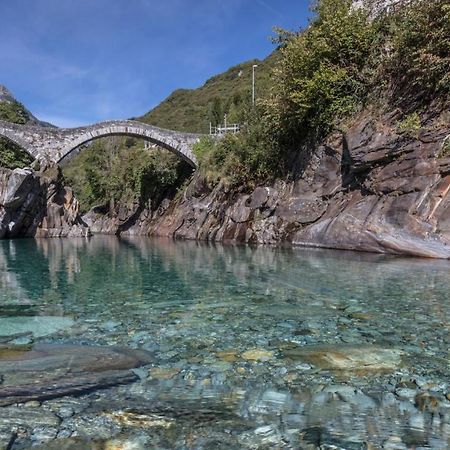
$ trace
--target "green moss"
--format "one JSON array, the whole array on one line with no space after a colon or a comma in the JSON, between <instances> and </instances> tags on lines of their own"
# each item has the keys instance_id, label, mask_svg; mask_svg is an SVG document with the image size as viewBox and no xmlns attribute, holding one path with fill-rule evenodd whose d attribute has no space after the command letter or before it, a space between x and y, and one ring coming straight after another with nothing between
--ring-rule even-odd
<instances>
[{"instance_id":1,"label":"green moss","mask_svg":"<svg viewBox=\"0 0 450 450\"><path fill-rule=\"evenodd\" d=\"M421 128L421 122L419 114L415 112L406 116L403 120L399 122L397 128L398 132L404 134L409 137L414 138L418 138L419 132Z\"/></svg>"}]
</instances>

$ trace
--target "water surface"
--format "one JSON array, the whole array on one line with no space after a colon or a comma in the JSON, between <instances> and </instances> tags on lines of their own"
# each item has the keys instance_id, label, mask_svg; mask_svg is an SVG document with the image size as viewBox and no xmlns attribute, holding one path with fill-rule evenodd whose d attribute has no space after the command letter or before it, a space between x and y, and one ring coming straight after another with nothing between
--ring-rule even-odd
<instances>
[{"instance_id":1,"label":"water surface","mask_svg":"<svg viewBox=\"0 0 450 450\"><path fill-rule=\"evenodd\" d=\"M96 237L89 240L73 239L17 240L0 242L0 336L16 331L32 330L35 342L93 345L116 345L146 350L154 362L137 370L140 382L91 393L76 399L69 397L43 402L36 414L73 408L51 432L37 432L33 424L18 446L64 438L69 445L77 439L125 439L137 448L197 449L216 448L369 448L447 448L450 444L449 332L450 328L450 262L322 250L259 248L214 245L145 238Z\"/></svg>"}]
</instances>

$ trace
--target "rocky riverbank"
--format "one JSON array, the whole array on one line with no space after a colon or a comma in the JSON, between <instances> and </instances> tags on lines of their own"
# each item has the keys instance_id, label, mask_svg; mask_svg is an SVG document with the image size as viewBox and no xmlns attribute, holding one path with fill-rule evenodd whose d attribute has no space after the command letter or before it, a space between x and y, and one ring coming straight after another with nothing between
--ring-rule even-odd
<instances>
[{"instance_id":1,"label":"rocky riverbank","mask_svg":"<svg viewBox=\"0 0 450 450\"><path fill-rule=\"evenodd\" d=\"M326 142L310 151L311 156L307 164L300 167L295 180L282 180L252 189L232 189L221 182L212 189L198 173L182 194L173 199L165 199L160 205L135 205L131 210L122 208L111 216L96 208L83 217L94 233L167 236L179 238L226 242L242 242L254 244L286 244L443 258L450 258L450 219L448 206L450 201L450 129L447 107L440 107L421 117L412 114L405 120L399 110L384 115L365 110L345 132L333 134Z\"/></svg>"}]
</instances>

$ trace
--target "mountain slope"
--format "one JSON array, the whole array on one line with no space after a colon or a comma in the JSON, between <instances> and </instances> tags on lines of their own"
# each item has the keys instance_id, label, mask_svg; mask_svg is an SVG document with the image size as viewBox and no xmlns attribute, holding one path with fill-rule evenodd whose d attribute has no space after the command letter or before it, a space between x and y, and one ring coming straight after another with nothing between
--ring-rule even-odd
<instances>
[{"instance_id":1,"label":"mountain slope","mask_svg":"<svg viewBox=\"0 0 450 450\"><path fill-rule=\"evenodd\" d=\"M49 127L54 127L54 125L39 120L27 109L19 102L14 97L8 89L4 86L0 84L0 120L5 120L11 122L16 123Z\"/></svg>"},{"instance_id":2,"label":"mountain slope","mask_svg":"<svg viewBox=\"0 0 450 450\"><path fill-rule=\"evenodd\" d=\"M179 89L175 91L160 104L139 119L150 124L180 131L204 133L208 133L210 121L213 126L223 122L226 113L228 123L237 122L241 119L242 111L251 101L252 79L252 65L257 64L255 75L256 97L266 96L270 83L270 75L277 62L278 52L275 51L264 60L251 60L232 67L225 72L215 76L206 81L204 85L196 89Z\"/></svg>"}]
</instances>

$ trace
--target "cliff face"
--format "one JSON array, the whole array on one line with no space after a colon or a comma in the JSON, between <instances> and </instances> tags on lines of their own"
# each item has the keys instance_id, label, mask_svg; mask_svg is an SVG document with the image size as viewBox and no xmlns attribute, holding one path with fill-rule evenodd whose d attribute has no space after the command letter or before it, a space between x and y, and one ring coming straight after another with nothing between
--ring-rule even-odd
<instances>
[{"instance_id":1,"label":"cliff face","mask_svg":"<svg viewBox=\"0 0 450 450\"><path fill-rule=\"evenodd\" d=\"M422 127L405 126L400 120L397 112L386 115L378 115L370 111L362 112L345 134L334 134L315 150L307 167L296 181L287 182L280 180L271 185L261 186L248 193L233 191L220 184L211 190L197 174L182 195L170 201L166 200L156 209L140 207L131 212L122 211L113 219L94 212L88 213L86 220L95 232L121 232L125 234L145 234L204 240L275 244L289 244L446 258L450 256L450 158L448 113L445 108L422 119Z\"/></svg>"},{"instance_id":2,"label":"cliff face","mask_svg":"<svg viewBox=\"0 0 450 450\"><path fill-rule=\"evenodd\" d=\"M89 230L78 215L79 205L70 188L63 186L61 174L58 168L50 169L40 175L31 169L0 169L0 238L26 237L52 237L85 236L89 234Z\"/></svg>"}]
</instances>

